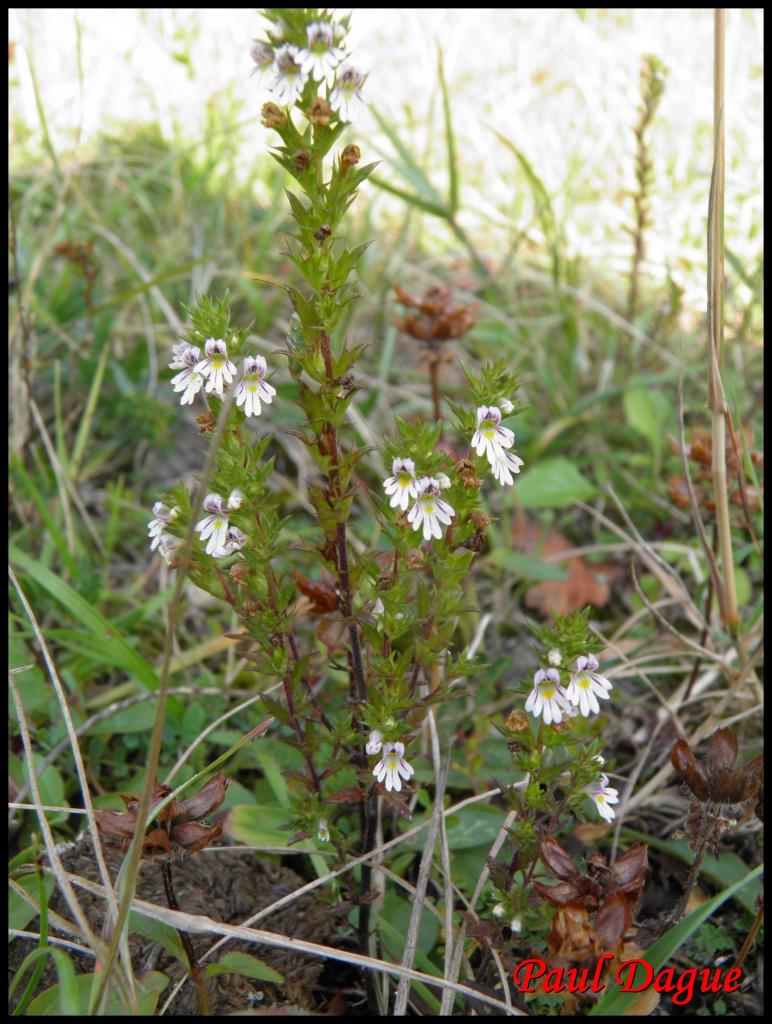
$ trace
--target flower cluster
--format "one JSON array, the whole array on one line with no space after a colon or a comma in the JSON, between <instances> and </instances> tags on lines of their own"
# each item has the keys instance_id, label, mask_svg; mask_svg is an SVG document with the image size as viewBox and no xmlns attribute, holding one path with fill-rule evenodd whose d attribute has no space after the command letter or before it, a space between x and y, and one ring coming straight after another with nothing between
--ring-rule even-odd
<instances>
[{"instance_id":1,"label":"flower cluster","mask_svg":"<svg viewBox=\"0 0 772 1024\"><path fill-rule=\"evenodd\" d=\"M402 788L402 780L409 781L415 771L403 756L405 748L402 742L384 743L382 735L379 731L373 730L370 734L366 748L366 753L372 756L382 752L382 756L373 769L372 773L378 782L385 785L386 792L394 791L399 792Z\"/></svg>"},{"instance_id":2,"label":"flower cluster","mask_svg":"<svg viewBox=\"0 0 772 1024\"><path fill-rule=\"evenodd\" d=\"M181 405L191 405L196 395L204 388L205 393L214 394L221 398L232 383L238 372L236 365L228 358L227 343L222 339L208 338L204 347L205 357L201 358L200 349L184 341L173 347L170 368L181 370L171 381L174 391L182 394ZM246 356L242 364L243 375L236 387L236 405L243 408L246 417L259 416L262 410L261 402L270 405L277 390L265 380L268 370L266 360L261 356L254 357Z\"/></svg>"},{"instance_id":3,"label":"flower cluster","mask_svg":"<svg viewBox=\"0 0 772 1024\"><path fill-rule=\"evenodd\" d=\"M226 502L219 494L209 493L204 500L203 505L206 514L195 527L200 536L201 541L207 540L206 553L216 557L223 557L239 551L247 541L247 537L236 527L229 524L229 514L239 508L244 498L240 491L234 489Z\"/></svg>"},{"instance_id":4,"label":"flower cluster","mask_svg":"<svg viewBox=\"0 0 772 1024\"><path fill-rule=\"evenodd\" d=\"M306 47L285 43L274 48L266 42L258 41L252 47L249 54L256 65L252 73L262 77L272 75L270 87L277 101L285 106L292 106L301 96L309 79L328 86L330 107L337 112L339 120L347 122L352 120L363 101L361 90L366 76L350 63L341 63L346 55L336 44L335 25L319 19L306 26Z\"/></svg>"},{"instance_id":5,"label":"flower cluster","mask_svg":"<svg viewBox=\"0 0 772 1024\"><path fill-rule=\"evenodd\" d=\"M594 654L581 655L577 658L567 686L563 687L558 666L563 659L559 651L550 651L549 658L551 668L537 670L534 676L533 687L526 701L525 709L537 717L543 717L545 724L561 723L564 714L570 717L578 713L586 717L601 710L597 698L608 699L612 686L608 679L598 673L599 663Z\"/></svg>"},{"instance_id":6,"label":"flower cluster","mask_svg":"<svg viewBox=\"0 0 772 1024\"><path fill-rule=\"evenodd\" d=\"M181 543L180 539L166 531L166 527L177 519L179 508L174 507L170 509L163 503L159 501L153 505L153 513L154 517L148 524L148 533L150 540L150 547L151 551L158 549L167 564L171 564L174 553Z\"/></svg>"},{"instance_id":7,"label":"flower cluster","mask_svg":"<svg viewBox=\"0 0 772 1024\"><path fill-rule=\"evenodd\" d=\"M433 537L439 539L443 536L441 524L448 526L455 514L451 505L440 497L440 491L451 487L451 481L444 472L432 477L416 478L414 460L407 458L395 458L392 464L392 476L386 479L383 484L386 494L391 496L390 507L407 510L410 499L414 499L415 503L408 513L407 519L415 531L422 529L424 540L429 541Z\"/></svg>"},{"instance_id":8,"label":"flower cluster","mask_svg":"<svg viewBox=\"0 0 772 1024\"><path fill-rule=\"evenodd\" d=\"M505 415L514 411L514 406L509 399L501 398L498 406L479 406L476 415L476 429L471 440L471 445L478 455L487 457L492 469L494 477L501 485L510 486L514 485L514 474L518 474L524 461L508 450L514 445L515 437L513 430L501 426L503 408Z\"/></svg>"}]
</instances>

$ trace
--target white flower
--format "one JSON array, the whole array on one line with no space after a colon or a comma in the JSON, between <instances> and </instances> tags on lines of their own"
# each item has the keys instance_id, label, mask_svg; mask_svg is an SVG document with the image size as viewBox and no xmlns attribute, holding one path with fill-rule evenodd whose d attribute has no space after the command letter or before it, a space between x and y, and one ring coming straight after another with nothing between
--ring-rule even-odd
<instances>
[{"instance_id":1,"label":"white flower","mask_svg":"<svg viewBox=\"0 0 772 1024\"><path fill-rule=\"evenodd\" d=\"M296 46L284 44L276 51L274 65L276 76L272 89L278 101L288 106L294 104L304 89L308 77L301 64L302 53Z\"/></svg>"},{"instance_id":2,"label":"white flower","mask_svg":"<svg viewBox=\"0 0 772 1024\"><path fill-rule=\"evenodd\" d=\"M596 805L598 812L602 818L609 822L614 819L615 813L610 804L615 804L619 802L618 791L614 788L608 785L609 780L606 774L601 773L600 781L587 787L587 792Z\"/></svg>"},{"instance_id":3,"label":"white flower","mask_svg":"<svg viewBox=\"0 0 772 1024\"><path fill-rule=\"evenodd\" d=\"M167 565L172 565L176 552L183 543L182 539L175 536L169 533L162 533L159 537L159 550Z\"/></svg>"},{"instance_id":4,"label":"white flower","mask_svg":"<svg viewBox=\"0 0 772 1024\"><path fill-rule=\"evenodd\" d=\"M408 781L414 773L414 769L404 758L404 744L400 742L394 743L384 743L383 748L383 756L373 770L373 774L379 783L385 783L385 787L388 793L392 790L399 792L402 787L401 779Z\"/></svg>"},{"instance_id":5,"label":"white flower","mask_svg":"<svg viewBox=\"0 0 772 1024\"><path fill-rule=\"evenodd\" d=\"M356 113L358 105L364 103L361 91L365 76L350 64L346 64L339 69L333 90L330 95L330 103L333 109L339 112L342 121L351 121Z\"/></svg>"},{"instance_id":6,"label":"white flower","mask_svg":"<svg viewBox=\"0 0 772 1024\"><path fill-rule=\"evenodd\" d=\"M602 755L598 754L591 759L601 766L605 765L605 759Z\"/></svg>"},{"instance_id":7,"label":"white flower","mask_svg":"<svg viewBox=\"0 0 772 1024\"><path fill-rule=\"evenodd\" d=\"M383 486L387 495L391 495L390 507L399 507L403 512L407 509L410 498L418 497L419 490L418 483L415 478L415 465L413 460L407 458L403 459L398 458L393 460L392 467L393 475L384 481Z\"/></svg>"},{"instance_id":8,"label":"white flower","mask_svg":"<svg viewBox=\"0 0 772 1024\"><path fill-rule=\"evenodd\" d=\"M577 658L575 670L571 676L569 685L566 691L567 698L573 705L579 708L582 715L588 716L592 713L599 713L600 707L597 698L608 699L613 685L604 677L596 672L599 666L598 659L592 654L582 655Z\"/></svg>"},{"instance_id":9,"label":"white flower","mask_svg":"<svg viewBox=\"0 0 772 1024\"><path fill-rule=\"evenodd\" d=\"M500 918L504 916L507 912L505 904L502 901L492 908L492 913L494 917Z\"/></svg>"},{"instance_id":10,"label":"white flower","mask_svg":"<svg viewBox=\"0 0 772 1024\"><path fill-rule=\"evenodd\" d=\"M373 606L372 611L373 616L378 617L383 616L385 610L384 605L381 598L379 596L375 602Z\"/></svg>"},{"instance_id":11,"label":"white flower","mask_svg":"<svg viewBox=\"0 0 772 1024\"><path fill-rule=\"evenodd\" d=\"M507 398L499 398L498 401L499 408L507 415L511 414L515 408L514 404Z\"/></svg>"},{"instance_id":12,"label":"white flower","mask_svg":"<svg viewBox=\"0 0 772 1024\"><path fill-rule=\"evenodd\" d=\"M495 452L495 456L491 461L492 471L495 479L503 486L512 486L514 482L513 474L518 474L523 464L523 460L516 455L503 449L499 449Z\"/></svg>"},{"instance_id":13,"label":"white flower","mask_svg":"<svg viewBox=\"0 0 772 1024\"><path fill-rule=\"evenodd\" d=\"M478 407L476 417L477 428L470 443L480 457L486 454L495 472L495 463L499 453L504 449L511 448L514 443L514 433L510 430L501 426L501 411L496 407L483 407Z\"/></svg>"},{"instance_id":14,"label":"white flower","mask_svg":"<svg viewBox=\"0 0 772 1024\"><path fill-rule=\"evenodd\" d=\"M175 507L171 509L161 502L156 502L153 506L153 513L154 517L148 524L148 534L151 540L150 550L153 551L159 546L161 537L164 532L166 525L176 519L179 509Z\"/></svg>"},{"instance_id":15,"label":"white flower","mask_svg":"<svg viewBox=\"0 0 772 1024\"><path fill-rule=\"evenodd\" d=\"M200 359L199 349L195 348L185 341L183 341L172 347L172 360L169 365L169 369L182 369L194 366L196 362Z\"/></svg>"},{"instance_id":16,"label":"white flower","mask_svg":"<svg viewBox=\"0 0 772 1024\"><path fill-rule=\"evenodd\" d=\"M201 541L207 540L206 553L214 556L216 552L221 554L228 540L228 533L229 525L228 521L229 511L223 498L215 493L209 493L203 501L203 508L209 514L201 519L195 528L200 534Z\"/></svg>"},{"instance_id":17,"label":"white flower","mask_svg":"<svg viewBox=\"0 0 772 1024\"><path fill-rule=\"evenodd\" d=\"M547 659L550 665L557 668L562 664L562 655L560 651L556 649L551 649L548 654Z\"/></svg>"},{"instance_id":18,"label":"white flower","mask_svg":"<svg viewBox=\"0 0 772 1024\"><path fill-rule=\"evenodd\" d=\"M222 546L217 548L209 553L216 558L228 556L242 549L248 539L246 535L235 526L229 526L225 535L225 540Z\"/></svg>"},{"instance_id":19,"label":"white flower","mask_svg":"<svg viewBox=\"0 0 772 1024\"><path fill-rule=\"evenodd\" d=\"M244 494L238 489L234 489L229 495L227 503L228 509L232 511L237 510L241 507L244 499Z\"/></svg>"},{"instance_id":20,"label":"white flower","mask_svg":"<svg viewBox=\"0 0 772 1024\"><path fill-rule=\"evenodd\" d=\"M257 75L261 78L270 71L274 63L275 55L273 48L268 44L257 40L250 49L250 56L255 63L255 67L250 74Z\"/></svg>"},{"instance_id":21,"label":"white flower","mask_svg":"<svg viewBox=\"0 0 772 1024\"><path fill-rule=\"evenodd\" d=\"M450 525L452 519L455 515L453 508L445 501L439 497L440 485L430 478L425 477L418 483L419 491L415 503L408 514L407 519L415 531L419 530L423 524L423 538L427 541L434 537L438 539L442 538L442 529L440 524Z\"/></svg>"},{"instance_id":22,"label":"white flower","mask_svg":"<svg viewBox=\"0 0 772 1024\"><path fill-rule=\"evenodd\" d=\"M374 729L370 734L366 748L366 752L370 755L374 755L380 752L383 744L383 738L382 733Z\"/></svg>"},{"instance_id":23,"label":"white flower","mask_svg":"<svg viewBox=\"0 0 772 1024\"><path fill-rule=\"evenodd\" d=\"M320 819L318 824L317 837L318 841L326 842L330 842L330 834L326 819Z\"/></svg>"},{"instance_id":24,"label":"white flower","mask_svg":"<svg viewBox=\"0 0 772 1024\"><path fill-rule=\"evenodd\" d=\"M526 701L525 710L537 717L542 716L544 721L548 725L553 722L560 723L567 708L565 694L560 683L560 676L556 668L540 669L534 674L534 686Z\"/></svg>"},{"instance_id":25,"label":"white flower","mask_svg":"<svg viewBox=\"0 0 772 1024\"><path fill-rule=\"evenodd\" d=\"M442 473L438 473L433 479L437 482L441 489L447 489L451 487L452 483L450 479L446 474Z\"/></svg>"},{"instance_id":26,"label":"white flower","mask_svg":"<svg viewBox=\"0 0 772 1024\"><path fill-rule=\"evenodd\" d=\"M333 70L343 56L343 52L334 46L333 30L332 25L321 21L311 23L307 27L307 48L301 51L299 55L303 72L312 74L317 80L323 80L328 72Z\"/></svg>"},{"instance_id":27,"label":"white flower","mask_svg":"<svg viewBox=\"0 0 772 1024\"><path fill-rule=\"evenodd\" d=\"M245 415L249 417L253 415L257 416L261 415L261 401L270 405L276 392L275 388L264 380L267 373L267 363L263 356L252 357L247 355L243 363L244 376L237 386L236 391L236 406L244 406Z\"/></svg>"},{"instance_id":28,"label":"white flower","mask_svg":"<svg viewBox=\"0 0 772 1024\"><path fill-rule=\"evenodd\" d=\"M200 350L190 345L185 341L174 347L172 351L173 355L172 362L168 365L173 369L182 369L170 380L175 393L183 392L180 405L192 404L194 397L201 389L204 384L204 376L197 369L200 358Z\"/></svg>"},{"instance_id":29,"label":"white flower","mask_svg":"<svg viewBox=\"0 0 772 1024\"><path fill-rule=\"evenodd\" d=\"M522 919L519 915L512 918L510 924L510 928L513 933L519 933L522 929Z\"/></svg>"},{"instance_id":30,"label":"white flower","mask_svg":"<svg viewBox=\"0 0 772 1024\"><path fill-rule=\"evenodd\" d=\"M215 393L219 396L222 396L226 382L229 386L238 369L227 357L227 346L224 340L209 338L205 344L205 358L196 364L195 371L199 373L206 378L205 389L207 393Z\"/></svg>"}]
</instances>

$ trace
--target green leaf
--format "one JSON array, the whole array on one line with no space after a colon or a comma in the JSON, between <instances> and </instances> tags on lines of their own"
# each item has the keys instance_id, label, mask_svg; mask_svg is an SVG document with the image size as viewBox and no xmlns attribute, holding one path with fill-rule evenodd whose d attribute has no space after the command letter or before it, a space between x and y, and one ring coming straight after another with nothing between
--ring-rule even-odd
<instances>
[{"instance_id":1,"label":"green leaf","mask_svg":"<svg viewBox=\"0 0 772 1024\"><path fill-rule=\"evenodd\" d=\"M450 97L444 75L442 50L438 48L438 72L442 94L446 137L449 190L449 206L452 216L457 212L459 203L459 182L455 138L452 122Z\"/></svg>"},{"instance_id":2,"label":"green leaf","mask_svg":"<svg viewBox=\"0 0 772 1024\"><path fill-rule=\"evenodd\" d=\"M628 424L647 440L653 453L658 456L661 451L668 423L672 413L671 405L666 396L657 390L637 386L627 390L624 395L624 404L625 414Z\"/></svg>"},{"instance_id":3,"label":"green leaf","mask_svg":"<svg viewBox=\"0 0 772 1024\"><path fill-rule=\"evenodd\" d=\"M513 489L514 499L522 508L530 509L541 508L567 508L576 500L587 500L595 494L596 487L582 475L571 460L563 457L556 457L541 461L522 474L522 478L517 481Z\"/></svg>"},{"instance_id":4,"label":"green leaf","mask_svg":"<svg viewBox=\"0 0 772 1024\"><path fill-rule=\"evenodd\" d=\"M106 651L110 651L110 663L119 665L129 674L137 678L145 688L155 691L159 685L159 679L153 667L136 651L130 646L115 626L74 590L45 566L11 545L9 553L11 560L31 579L44 589L99 640Z\"/></svg>"},{"instance_id":5,"label":"green leaf","mask_svg":"<svg viewBox=\"0 0 772 1024\"><path fill-rule=\"evenodd\" d=\"M156 943L177 959L188 970L189 964L179 933L176 928L162 922L141 915L135 911L130 911L129 916L129 931L140 935Z\"/></svg>"},{"instance_id":6,"label":"green leaf","mask_svg":"<svg viewBox=\"0 0 772 1024\"><path fill-rule=\"evenodd\" d=\"M489 561L514 574L524 579L542 581L565 581L568 577L567 572L558 565L542 562L537 558L507 549L499 548L491 553Z\"/></svg>"},{"instance_id":7,"label":"green leaf","mask_svg":"<svg viewBox=\"0 0 772 1024\"><path fill-rule=\"evenodd\" d=\"M26 1015L47 1016L87 1016L94 975L86 974L74 977L74 987L68 977L66 989L64 980L41 994L28 1007ZM168 985L170 980L166 975L153 970L136 981L139 1014L149 1016L153 1014L160 994ZM111 994L102 1013L107 1016L125 1016L126 1010L116 994ZM54 955L62 952L58 950L48 950ZM101 980L101 975L95 976Z\"/></svg>"},{"instance_id":8,"label":"green leaf","mask_svg":"<svg viewBox=\"0 0 772 1024\"><path fill-rule=\"evenodd\" d=\"M670 929L647 951L644 958L655 974L709 917L717 909L738 890L758 877L764 871L762 864L706 902L681 922ZM624 1016L627 1009L638 997L640 993L634 992L623 992L616 984L609 987L601 999L590 1012L592 1016Z\"/></svg>"},{"instance_id":9,"label":"green leaf","mask_svg":"<svg viewBox=\"0 0 772 1024\"><path fill-rule=\"evenodd\" d=\"M68 806L64 793L64 784L60 773L53 765L49 765L37 780L40 793L41 802L47 805L63 807ZM8 775L19 786L24 782L29 782L29 776L26 759L23 761L15 755L9 752L8 757ZM61 812L45 812L48 821L55 824L65 820L69 816L65 810ZM33 754L33 763L37 771L44 758L43 754Z\"/></svg>"},{"instance_id":10,"label":"green leaf","mask_svg":"<svg viewBox=\"0 0 772 1024\"><path fill-rule=\"evenodd\" d=\"M22 930L37 916L37 911L18 894L14 889L9 886L8 895L8 927L13 929ZM28 893L37 902L39 898L39 883L36 875L28 874L16 879L16 884ZM55 878L50 875L43 875L43 884L47 899L49 899L56 883Z\"/></svg>"},{"instance_id":11,"label":"green leaf","mask_svg":"<svg viewBox=\"0 0 772 1024\"><path fill-rule=\"evenodd\" d=\"M381 915L376 915L375 923L381 935L382 942L395 961L401 961L404 953L404 944L405 932L398 929ZM441 977L441 970L418 948L415 955L416 963L418 968L428 974ZM424 984L416 981L411 983L437 1015L441 1007L440 1002Z\"/></svg>"},{"instance_id":12,"label":"green leaf","mask_svg":"<svg viewBox=\"0 0 772 1024\"><path fill-rule=\"evenodd\" d=\"M700 873L715 885L723 887L746 877L748 873L748 867L741 857L731 851L723 851L718 859L709 853L704 857ZM677 858L690 867L695 857L686 840L661 839L630 828L622 828L622 835L626 838L644 842ZM762 891L761 882L749 882L734 894L734 899L751 913L755 913L757 898Z\"/></svg>"},{"instance_id":13,"label":"green leaf","mask_svg":"<svg viewBox=\"0 0 772 1024\"><path fill-rule=\"evenodd\" d=\"M284 984L284 977L272 968L252 955L246 953L233 951L225 954L215 963L207 965L204 970L205 978L225 973L236 974L246 977L280 984Z\"/></svg>"}]
</instances>

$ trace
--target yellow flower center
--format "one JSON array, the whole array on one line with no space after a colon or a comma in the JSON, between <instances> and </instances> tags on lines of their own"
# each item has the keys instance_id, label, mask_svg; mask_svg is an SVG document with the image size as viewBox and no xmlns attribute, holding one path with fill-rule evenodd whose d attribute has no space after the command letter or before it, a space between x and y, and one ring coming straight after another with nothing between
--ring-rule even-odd
<instances>
[{"instance_id":1,"label":"yellow flower center","mask_svg":"<svg viewBox=\"0 0 772 1024\"><path fill-rule=\"evenodd\" d=\"M585 689L590 688L592 681L588 675L582 675L577 678L577 685Z\"/></svg>"},{"instance_id":2,"label":"yellow flower center","mask_svg":"<svg viewBox=\"0 0 772 1024\"><path fill-rule=\"evenodd\" d=\"M424 508L427 513L431 513L435 511L435 506L433 502L424 502Z\"/></svg>"},{"instance_id":3,"label":"yellow flower center","mask_svg":"<svg viewBox=\"0 0 772 1024\"><path fill-rule=\"evenodd\" d=\"M555 688L550 688L543 691L543 695L549 699L553 698L555 694Z\"/></svg>"}]
</instances>

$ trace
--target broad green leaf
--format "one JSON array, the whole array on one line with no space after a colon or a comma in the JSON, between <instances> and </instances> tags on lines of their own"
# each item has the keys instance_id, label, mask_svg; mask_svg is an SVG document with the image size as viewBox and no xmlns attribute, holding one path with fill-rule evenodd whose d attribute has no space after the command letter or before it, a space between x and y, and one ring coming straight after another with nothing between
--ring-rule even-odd
<instances>
[{"instance_id":1,"label":"broad green leaf","mask_svg":"<svg viewBox=\"0 0 772 1024\"><path fill-rule=\"evenodd\" d=\"M9 886L8 893L8 927L13 929L22 930L37 916L37 911ZM39 883L36 874L27 874L15 880L16 884L30 894L37 904L39 897ZM55 878L51 875L44 875L42 880L47 899L49 899L56 884Z\"/></svg>"},{"instance_id":2,"label":"broad green leaf","mask_svg":"<svg viewBox=\"0 0 772 1024\"><path fill-rule=\"evenodd\" d=\"M49 955L53 957L60 983L44 992L28 1006L25 1015L39 1015L46 1014L56 1016L60 1015L73 1016L81 1014L81 1005L78 984L73 965L64 950L49 946L35 949L28 955L20 966L9 989L9 1000L18 985L22 980L28 969L38 960ZM36 1009L36 1005L43 1001L43 1010Z\"/></svg>"},{"instance_id":3,"label":"broad green leaf","mask_svg":"<svg viewBox=\"0 0 772 1024\"><path fill-rule=\"evenodd\" d=\"M653 453L658 456L662 449L663 443L673 411L671 405L666 396L659 391L644 387L637 386L627 390L624 395L624 404L625 414L628 424L647 440Z\"/></svg>"},{"instance_id":4,"label":"broad green leaf","mask_svg":"<svg viewBox=\"0 0 772 1024\"><path fill-rule=\"evenodd\" d=\"M287 822L289 815L285 809L274 805L235 805L229 811L223 823L226 834L250 846L263 847L285 847L291 834L280 827Z\"/></svg>"},{"instance_id":5,"label":"broad green leaf","mask_svg":"<svg viewBox=\"0 0 772 1024\"><path fill-rule=\"evenodd\" d=\"M667 931L646 953L644 958L656 974L680 947L722 904L741 888L757 878L764 871L762 864L703 904L685 919ZM591 1016L624 1016L627 1009L638 997L640 993L634 992L624 992L614 983L590 1012Z\"/></svg>"},{"instance_id":6,"label":"broad green leaf","mask_svg":"<svg viewBox=\"0 0 772 1024\"><path fill-rule=\"evenodd\" d=\"M400 934L404 938L407 932L413 907L413 902L407 898L407 893L402 894L389 888L380 916L388 921ZM428 956L434 947L439 935L439 921L430 911L426 910L422 914L417 945L417 949ZM402 948L390 951L399 956L404 952Z\"/></svg>"},{"instance_id":7,"label":"broad green leaf","mask_svg":"<svg viewBox=\"0 0 772 1024\"><path fill-rule=\"evenodd\" d=\"M490 562L524 579L542 581L562 581L568 578L567 572L558 565L540 561L538 558L507 549L498 548L490 554Z\"/></svg>"},{"instance_id":8,"label":"broad green leaf","mask_svg":"<svg viewBox=\"0 0 772 1024\"><path fill-rule=\"evenodd\" d=\"M10 547L10 559L27 576L45 590L96 637L100 640L105 650L110 652L112 664L118 664L128 673L134 675L148 690L158 690L159 680L154 668L135 650L129 645L114 624L107 619L71 587L40 563L15 547Z\"/></svg>"},{"instance_id":9,"label":"broad green leaf","mask_svg":"<svg viewBox=\"0 0 772 1024\"><path fill-rule=\"evenodd\" d=\"M65 799L63 780L58 770L53 765L49 765L37 780L40 793L41 802L47 805L63 807L69 805ZM8 757L8 772L9 776L17 786L29 781L26 759L22 760L9 752ZM67 812L46 812L47 820L51 823L58 823L65 820L68 816ZM33 762L37 771L44 758L42 754L33 754Z\"/></svg>"},{"instance_id":10,"label":"broad green leaf","mask_svg":"<svg viewBox=\"0 0 772 1024\"><path fill-rule=\"evenodd\" d=\"M134 932L156 943L177 959L187 970L189 965L179 933L175 928L162 922L144 916L132 910L129 914L129 922L128 926L129 932Z\"/></svg>"},{"instance_id":11,"label":"broad green leaf","mask_svg":"<svg viewBox=\"0 0 772 1024\"><path fill-rule=\"evenodd\" d=\"M595 494L596 487L582 475L571 460L562 456L543 460L524 472L521 478L516 481L513 490L515 502L525 509L548 508L569 508L575 500L587 500Z\"/></svg>"},{"instance_id":12,"label":"broad green leaf","mask_svg":"<svg viewBox=\"0 0 772 1024\"><path fill-rule=\"evenodd\" d=\"M284 984L284 977L274 969L255 957L246 953L233 951L225 954L215 963L206 965L204 972L206 977L227 973L240 975L246 977L280 984Z\"/></svg>"}]
</instances>

